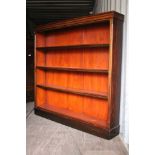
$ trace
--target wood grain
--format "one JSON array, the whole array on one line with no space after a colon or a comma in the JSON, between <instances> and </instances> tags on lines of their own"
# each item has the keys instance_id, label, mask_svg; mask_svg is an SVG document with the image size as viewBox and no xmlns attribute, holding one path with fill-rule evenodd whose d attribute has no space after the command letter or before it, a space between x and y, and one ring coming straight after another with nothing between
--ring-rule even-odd
<instances>
[{"instance_id":1,"label":"wood grain","mask_svg":"<svg viewBox=\"0 0 155 155\"><path fill-rule=\"evenodd\" d=\"M60 87L53 85L43 85L39 84L35 86L45 89L57 91L67 93L69 93L82 96L86 96L95 98L106 99L107 101L107 93L100 93L91 91L87 91L78 89L68 89L64 87L60 86L62 87L58 86ZM78 107L78 104L77 105Z\"/></svg>"},{"instance_id":2,"label":"wood grain","mask_svg":"<svg viewBox=\"0 0 155 155\"><path fill-rule=\"evenodd\" d=\"M36 47L44 47L45 45L45 35L41 33L36 33Z\"/></svg>"},{"instance_id":3,"label":"wood grain","mask_svg":"<svg viewBox=\"0 0 155 155\"><path fill-rule=\"evenodd\" d=\"M84 26L83 34L84 32L83 39L83 44L109 44L110 35L109 30L110 30L109 27L109 23L102 23L98 24L97 25L95 24L89 25L85 27Z\"/></svg>"},{"instance_id":4,"label":"wood grain","mask_svg":"<svg viewBox=\"0 0 155 155\"><path fill-rule=\"evenodd\" d=\"M112 40L111 52L111 56L109 62L110 60L110 68L111 70L109 76L109 82L110 86L109 91L109 101L110 105L109 118L109 125L111 129L119 124L120 105L120 101L121 85L121 74L122 56L122 45L123 27L123 21L114 19L111 22L111 24L114 26L111 26L112 37L111 42Z\"/></svg>"},{"instance_id":5,"label":"wood grain","mask_svg":"<svg viewBox=\"0 0 155 155\"><path fill-rule=\"evenodd\" d=\"M83 52L83 65L85 68L92 69L107 69L108 71L109 59L109 48L85 48Z\"/></svg>"},{"instance_id":6,"label":"wood grain","mask_svg":"<svg viewBox=\"0 0 155 155\"><path fill-rule=\"evenodd\" d=\"M43 70L47 71L45 70L50 71L60 71L64 72L62 71L73 72L78 72L93 73L97 73L108 74L108 70L106 69L94 69L90 68L92 69L87 68L89 69L84 68L80 68L70 67L55 67L41 66L36 66L36 70L37 68Z\"/></svg>"},{"instance_id":7,"label":"wood grain","mask_svg":"<svg viewBox=\"0 0 155 155\"><path fill-rule=\"evenodd\" d=\"M36 84L40 84L45 85L45 81L46 83L45 78L45 71L38 69L36 71L37 76L36 77Z\"/></svg>"},{"instance_id":8,"label":"wood grain","mask_svg":"<svg viewBox=\"0 0 155 155\"><path fill-rule=\"evenodd\" d=\"M118 20L122 20L122 21L124 20L124 16L123 15L119 13L114 11L109 11L111 12L106 12L94 15L85 16L77 18L75 18L68 20L61 21L53 23L54 22L38 26L36 29L36 32L42 32L54 30L58 29L62 29L64 28L77 26L89 24L102 22L106 22L105 23L109 21L109 19L113 19L114 18Z\"/></svg>"},{"instance_id":9,"label":"wood grain","mask_svg":"<svg viewBox=\"0 0 155 155\"><path fill-rule=\"evenodd\" d=\"M44 52L40 50L36 50L36 65L41 66L45 66L45 53Z\"/></svg>"},{"instance_id":10,"label":"wood grain","mask_svg":"<svg viewBox=\"0 0 155 155\"><path fill-rule=\"evenodd\" d=\"M36 88L36 100L37 106L45 105L46 104L45 100L46 102L46 97L45 99L46 95L46 90L41 88Z\"/></svg>"},{"instance_id":11,"label":"wood grain","mask_svg":"<svg viewBox=\"0 0 155 155\"><path fill-rule=\"evenodd\" d=\"M35 59L35 101L36 113L46 117L48 114L59 119L65 120L66 123L81 129L106 138L111 138L119 133L119 118L120 96L121 74L121 64L122 42L123 15L122 15L113 11L107 13L72 19L50 24L38 26L36 30Z\"/></svg>"}]
</instances>

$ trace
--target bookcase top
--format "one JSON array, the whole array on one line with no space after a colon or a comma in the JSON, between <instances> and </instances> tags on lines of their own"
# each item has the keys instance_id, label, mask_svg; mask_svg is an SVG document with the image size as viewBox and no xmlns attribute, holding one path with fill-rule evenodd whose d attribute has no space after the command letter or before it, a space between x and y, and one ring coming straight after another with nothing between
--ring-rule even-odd
<instances>
[{"instance_id":1,"label":"bookcase top","mask_svg":"<svg viewBox=\"0 0 155 155\"><path fill-rule=\"evenodd\" d=\"M124 15L114 11L109 11L111 12L106 12L93 15L79 17L77 18L68 19L55 22L50 22L50 23L37 26L36 30L34 31L37 32L43 32L59 29L61 29L73 26L78 26L88 24L103 22L106 22L110 20L111 19L115 19L113 18L124 21Z\"/></svg>"}]
</instances>

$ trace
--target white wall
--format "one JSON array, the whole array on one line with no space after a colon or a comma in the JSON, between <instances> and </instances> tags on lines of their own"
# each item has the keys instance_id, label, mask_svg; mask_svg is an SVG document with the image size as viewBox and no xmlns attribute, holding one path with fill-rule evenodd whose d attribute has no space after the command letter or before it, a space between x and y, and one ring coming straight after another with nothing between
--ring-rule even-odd
<instances>
[{"instance_id":1,"label":"white wall","mask_svg":"<svg viewBox=\"0 0 155 155\"><path fill-rule=\"evenodd\" d=\"M94 11L95 15L97 13L111 11L116 11L125 15L124 21L123 32L123 43L122 67L122 76L121 93L121 97L120 114L120 134L122 138L126 144L129 144L129 138L128 140L129 135L128 122L129 122L128 117L128 110L127 93L126 77L127 73L127 30L128 6L128 0L96 0L95 7L94 6Z\"/></svg>"}]
</instances>

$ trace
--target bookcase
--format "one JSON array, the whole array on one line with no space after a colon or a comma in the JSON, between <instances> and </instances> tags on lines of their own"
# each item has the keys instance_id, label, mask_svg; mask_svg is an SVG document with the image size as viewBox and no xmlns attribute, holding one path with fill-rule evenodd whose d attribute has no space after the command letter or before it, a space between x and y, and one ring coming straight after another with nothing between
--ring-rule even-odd
<instances>
[{"instance_id":1,"label":"bookcase","mask_svg":"<svg viewBox=\"0 0 155 155\"><path fill-rule=\"evenodd\" d=\"M35 35L35 114L48 118L61 123L104 138L109 139L119 134L119 119L120 97L121 75L122 35L123 29L123 15L113 11L109 12L87 16L41 25L36 28Z\"/></svg>"}]
</instances>

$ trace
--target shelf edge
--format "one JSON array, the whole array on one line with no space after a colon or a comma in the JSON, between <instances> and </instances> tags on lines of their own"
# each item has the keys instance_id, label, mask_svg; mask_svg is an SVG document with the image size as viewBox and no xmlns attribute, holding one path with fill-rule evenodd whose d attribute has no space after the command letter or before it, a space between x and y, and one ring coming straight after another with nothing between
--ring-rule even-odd
<instances>
[{"instance_id":1,"label":"shelf edge","mask_svg":"<svg viewBox=\"0 0 155 155\"><path fill-rule=\"evenodd\" d=\"M54 67L40 66L36 66L36 69L50 70L65 71L73 72L71 71L76 72L81 72L96 73L101 73L108 74L108 70L104 69L93 69L79 68L74 68L60 67Z\"/></svg>"}]
</instances>

